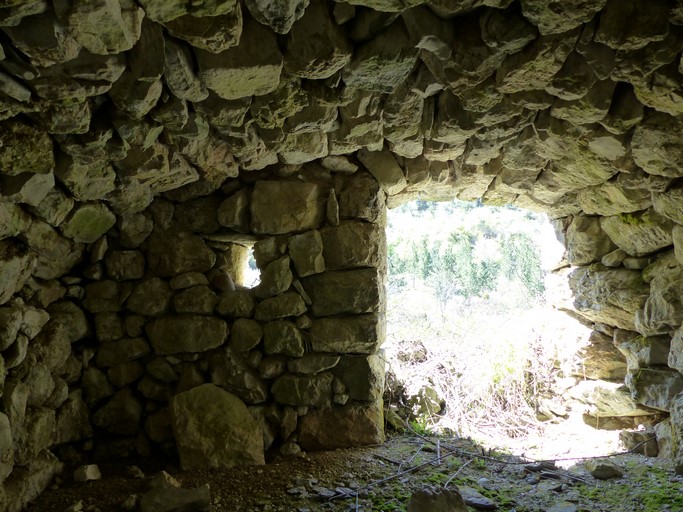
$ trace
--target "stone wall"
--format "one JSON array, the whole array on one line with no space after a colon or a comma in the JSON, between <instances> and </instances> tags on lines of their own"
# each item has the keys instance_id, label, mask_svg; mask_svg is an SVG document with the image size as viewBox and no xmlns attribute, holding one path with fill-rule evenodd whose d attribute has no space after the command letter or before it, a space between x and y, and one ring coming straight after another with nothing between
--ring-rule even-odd
<instances>
[{"instance_id":1,"label":"stone wall","mask_svg":"<svg viewBox=\"0 0 683 512\"><path fill-rule=\"evenodd\" d=\"M171 2L167 0L55 1L6 1L0 7L0 482L0 502L16 507L45 487L62 460L172 448L173 394L215 381L247 406L264 428L264 444L292 451L379 439L381 367L376 351L382 337L384 247L382 231L384 208L412 199L475 199L548 211L568 245L577 312L597 330L601 354L625 353L613 374L626 371L632 400L673 415L658 427L663 452L683 464L682 324L683 216L681 209L683 8L674 0L551 2L535 0L320 0ZM239 263L253 242L264 281L255 291L240 290Z\"/></svg>"},{"instance_id":2,"label":"stone wall","mask_svg":"<svg viewBox=\"0 0 683 512\"><path fill-rule=\"evenodd\" d=\"M12 487L53 473L59 464L50 450L69 462L150 455L161 450L172 456L198 434L182 424L193 413L201 424L208 411L168 407L172 397L210 382L240 398L256 421L258 455L249 462L263 462L264 451L275 450L285 453L377 443L383 440L382 402L384 363L378 351L384 336L385 231L386 194L369 172L339 173L311 163L287 178L273 179L269 174L250 174L246 180L229 179L214 193L182 202L158 197L144 211L119 217L114 227L86 247L71 275L49 280L29 276L27 284L1 308L6 379L3 392L4 478L9 503L27 492ZM235 282L252 247L262 280L252 290ZM230 453L220 458L182 457L182 466L227 465L245 461Z\"/></svg>"}]
</instances>

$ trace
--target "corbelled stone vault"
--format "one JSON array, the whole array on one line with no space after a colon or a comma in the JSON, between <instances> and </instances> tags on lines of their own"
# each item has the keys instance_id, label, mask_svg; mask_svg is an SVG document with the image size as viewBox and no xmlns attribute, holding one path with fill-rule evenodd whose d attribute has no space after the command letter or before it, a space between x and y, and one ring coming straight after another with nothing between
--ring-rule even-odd
<instances>
[{"instance_id":1,"label":"corbelled stone vault","mask_svg":"<svg viewBox=\"0 0 683 512\"><path fill-rule=\"evenodd\" d=\"M385 252L385 209L413 198L475 200L547 211L567 246L577 314L626 356L630 400L671 416L656 427L661 449L683 471L683 60L683 3L679 0L347 0L0 0L0 509L15 511L43 490L63 462L165 452L178 455L185 468L262 462L266 449L285 453L381 442L383 435L382 415ZM260 286L245 288L241 269L251 245L263 279Z\"/></svg>"}]
</instances>

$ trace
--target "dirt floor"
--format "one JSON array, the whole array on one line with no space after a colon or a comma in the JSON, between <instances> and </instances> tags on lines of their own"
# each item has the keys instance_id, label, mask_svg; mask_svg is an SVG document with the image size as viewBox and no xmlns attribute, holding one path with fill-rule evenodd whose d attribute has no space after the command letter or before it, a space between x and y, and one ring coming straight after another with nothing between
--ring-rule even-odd
<instances>
[{"instance_id":1,"label":"dirt floor","mask_svg":"<svg viewBox=\"0 0 683 512\"><path fill-rule=\"evenodd\" d=\"M580 464L565 469L483 449L469 440L444 437L429 437L412 435L392 435L383 446L314 453L288 458L279 458L263 466L184 472L170 465L164 468L181 482L183 489L209 484L211 496L211 511L272 511L295 512L334 511L405 511L413 491L426 487L459 489L471 505L470 510L495 510L511 512L602 512L625 511L670 512L683 511L683 479L657 460L634 454L619 455L612 457L625 471L624 477L608 480L597 480ZM130 463L101 465L102 480L76 484L72 479L73 468L65 469L62 479L27 508L32 512L89 511L113 512L122 510L121 505L131 495L141 496L148 489L149 481L160 469L141 463L137 464L145 476L135 474ZM565 468L572 461L564 461Z\"/></svg>"}]
</instances>

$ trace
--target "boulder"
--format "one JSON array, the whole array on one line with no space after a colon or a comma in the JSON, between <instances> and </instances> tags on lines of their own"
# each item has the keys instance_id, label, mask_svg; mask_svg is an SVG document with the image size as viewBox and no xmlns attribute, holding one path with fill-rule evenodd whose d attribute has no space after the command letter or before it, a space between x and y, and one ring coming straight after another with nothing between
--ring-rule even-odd
<instances>
[{"instance_id":1,"label":"boulder","mask_svg":"<svg viewBox=\"0 0 683 512\"><path fill-rule=\"evenodd\" d=\"M181 465L184 470L227 467L243 464L264 464L263 441L260 429L243 402L234 395L213 384L204 384L193 389L176 395L171 399L170 408L174 435L180 458Z\"/></svg>"}]
</instances>

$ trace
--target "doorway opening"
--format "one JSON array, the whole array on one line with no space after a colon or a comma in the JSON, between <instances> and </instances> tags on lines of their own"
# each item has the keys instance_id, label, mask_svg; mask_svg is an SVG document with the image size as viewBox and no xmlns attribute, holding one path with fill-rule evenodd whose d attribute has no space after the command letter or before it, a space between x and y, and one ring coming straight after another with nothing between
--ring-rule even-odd
<instances>
[{"instance_id":1,"label":"doorway opening","mask_svg":"<svg viewBox=\"0 0 683 512\"><path fill-rule=\"evenodd\" d=\"M618 430L594 430L590 420L596 386L611 392L623 385L623 374L595 374L585 353L594 341L591 330L566 313L571 310L572 297L566 280L570 270L564 259L564 251L547 216L510 206L496 207L461 201L436 203L417 200L389 211L387 230L388 266L387 307L387 340L384 346L388 363L386 400L391 404L386 419L397 429L405 425L417 431L445 432L470 437L483 444L543 458L574 455L577 448L585 456L619 450ZM625 362L616 361L615 366L625 368Z\"/></svg>"}]
</instances>

